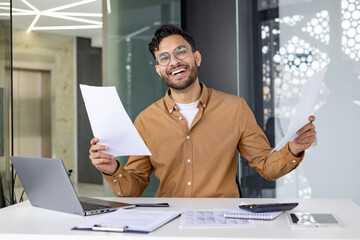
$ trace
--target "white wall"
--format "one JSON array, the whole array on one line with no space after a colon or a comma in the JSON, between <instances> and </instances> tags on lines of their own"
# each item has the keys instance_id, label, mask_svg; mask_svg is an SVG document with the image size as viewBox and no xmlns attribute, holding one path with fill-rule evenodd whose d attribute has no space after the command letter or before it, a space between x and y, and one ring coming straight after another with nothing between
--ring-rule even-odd
<instances>
[{"instance_id":1,"label":"white wall","mask_svg":"<svg viewBox=\"0 0 360 240\"><path fill-rule=\"evenodd\" d=\"M360 205L360 173L360 158L359 154L360 142L359 138L360 134L360 0L329 0L293 1L279 0L280 34L280 53L276 57L281 66L282 78L275 87L276 101L276 115L280 120L276 125L276 141L281 139L281 128L286 132L295 108L303 82L315 71L326 65L328 69L318 100L315 113L316 119L317 141L306 153L304 161L298 169L277 181L277 197L319 198L349 198ZM299 67L286 68L296 59L301 62Z\"/></svg>"}]
</instances>

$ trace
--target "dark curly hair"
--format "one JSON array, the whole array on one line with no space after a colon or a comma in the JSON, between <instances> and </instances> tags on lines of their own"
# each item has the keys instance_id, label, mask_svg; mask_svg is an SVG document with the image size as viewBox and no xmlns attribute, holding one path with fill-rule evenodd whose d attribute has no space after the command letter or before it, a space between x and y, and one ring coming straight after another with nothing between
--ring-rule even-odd
<instances>
[{"instance_id":1,"label":"dark curly hair","mask_svg":"<svg viewBox=\"0 0 360 240\"><path fill-rule=\"evenodd\" d=\"M174 34L180 35L190 44L193 51L195 51L195 43L191 35L179 28L173 25L167 24L160 26L156 31L155 30L154 36L149 44L149 49L155 60L155 51L157 51L159 47L159 45L162 39L171 35L176 35Z\"/></svg>"}]
</instances>

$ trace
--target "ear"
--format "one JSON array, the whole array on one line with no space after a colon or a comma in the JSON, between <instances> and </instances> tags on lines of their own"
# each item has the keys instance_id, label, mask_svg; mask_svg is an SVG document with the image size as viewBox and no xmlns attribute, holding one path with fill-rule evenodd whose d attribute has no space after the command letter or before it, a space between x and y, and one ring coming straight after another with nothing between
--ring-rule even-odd
<instances>
[{"instance_id":1,"label":"ear","mask_svg":"<svg viewBox=\"0 0 360 240\"><path fill-rule=\"evenodd\" d=\"M161 77L160 70L160 66L159 65L155 65L155 69L158 75Z\"/></svg>"},{"instance_id":2,"label":"ear","mask_svg":"<svg viewBox=\"0 0 360 240\"><path fill-rule=\"evenodd\" d=\"M196 63L199 68L201 64L201 55L199 51L196 51L194 54Z\"/></svg>"}]
</instances>

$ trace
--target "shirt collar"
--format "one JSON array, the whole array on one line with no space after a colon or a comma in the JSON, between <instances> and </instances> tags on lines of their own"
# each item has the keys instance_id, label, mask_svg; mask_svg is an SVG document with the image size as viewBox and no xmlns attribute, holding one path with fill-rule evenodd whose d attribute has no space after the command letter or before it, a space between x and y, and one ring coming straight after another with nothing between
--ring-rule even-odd
<instances>
[{"instance_id":1,"label":"shirt collar","mask_svg":"<svg viewBox=\"0 0 360 240\"><path fill-rule=\"evenodd\" d=\"M205 108L207 104L208 100L209 92L208 88L201 82L200 81L201 91L201 95L199 99L198 107L200 107ZM166 92L164 99L166 107L168 110L171 115L176 108L176 104L171 100L170 95L171 89L170 91L170 87Z\"/></svg>"}]
</instances>

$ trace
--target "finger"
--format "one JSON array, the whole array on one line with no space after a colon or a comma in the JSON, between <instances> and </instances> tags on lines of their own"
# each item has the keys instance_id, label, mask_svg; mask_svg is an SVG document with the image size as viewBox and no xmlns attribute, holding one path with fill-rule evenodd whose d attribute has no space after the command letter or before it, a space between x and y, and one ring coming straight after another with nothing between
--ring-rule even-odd
<instances>
[{"instance_id":1,"label":"finger","mask_svg":"<svg viewBox=\"0 0 360 240\"><path fill-rule=\"evenodd\" d=\"M92 145L90 148L89 153L95 152L103 150L108 150L109 148L108 146L102 145Z\"/></svg>"},{"instance_id":2,"label":"finger","mask_svg":"<svg viewBox=\"0 0 360 240\"><path fill-rule=\"evenodd\" d=\"M308 119L311 123L314 121L315 121L315 116L311 115L310 115Z\"/></svg>"},{"instance_id":3,"label":"finger","mask_svg":"<svg viewBox=\"0 0 360 240\"><path fill-rule=\"evenodd\" d=\"M303 133L297 137L298 140L302 140L307 138L310 137L316 136L317 133L315 129L311 129L313 130L309 130Z\"/></svg>"},{"instance_id":4,"label":"finger","mask_svg":"<svg viewBox=\"0 0 360 240\"><path fill-rule=\"evenodd\" d=\"M309 123L307 124L297 131L297 135L300 135L308 131L314 130L315 129L315 125L311 123Z\"/></svg>"},{"instance_id":5,"label":"finger","mask_svg":"<svg viewBox=\"0 0 360 240\"><path fill-rule=\"evenodd\" d=\"M96 144L99 140L98 138L94 137L95 138L91 139L90 144L92 145Z\"/></svg>"},{"instance_id":6,"label":"finger","mask_svg":"<svg viewBox=\"0 0 360 240\"><path fill-rule=\"evenodd\" d=\"M315 142L316 138L317 137L313 136L302 140L296 140L297 143L304 145L312 145L313 142Z\"/></svg>"},{"instance_id":7,"label":"finger","mask_svg":"<svg viewBox=\"0 0 360 240\"><path fill-rule=\"evenodd\" d=\"M316 134L312 133L311 134L304 136L299 137L295 139L296 142L302 144L306 144L314 142L316 139Z\"/></svg>"},{"instance_id":8,"label":"finger","mask_svg":"<svg viewBox=\"0 0 360 240\"><path fill-rule=\"evenodd\" d=\"M97 166L106 164L110 164L113 160L108 159L104 158L98 158L93 160L92 161L93 165Z\"/></svg>"},{"instance_id":9,"label":"finger","mask_svg":"<svg viewBox=\"0 0 360 240\"><path fill-rule=\"evenodd\" d=\"M104 159L113 160L116 158L112 155L101 152L94 152L96 153L91 153L90 156L91 159Z\"/></svg>"},{"instance_id":10,"label":"finger","mask_svg":"<svg viewBox=\"0 0 360 240\"><path fill-rule=\"evenodd\" d=\"M109 162L99 162L101 161L97 162L93 163L93 164L98 170L102 172L106 172L107 170L111 165L111 163Z\"/></svg>"},{"instance_id":11,"label":"finger","mask_svg":"<svg viewBox=\"0 0 360 240\"><path fill-rule=\"evenodd\" d=\"M317 133L315 129L311 129L313 130L309 130L303 133L296 138L299 140L303 140L309 137L317 136L316 135Z\"/></svg>"}]
</instances>

